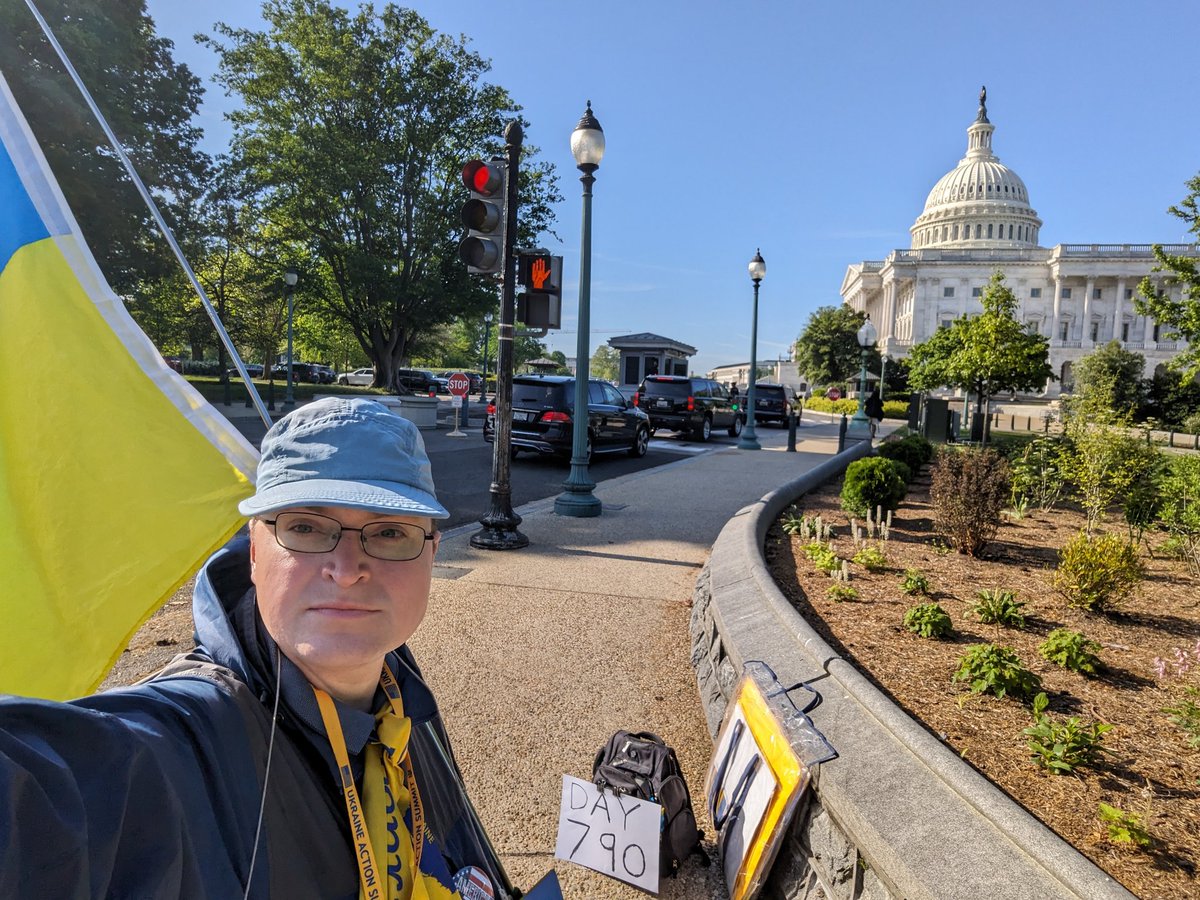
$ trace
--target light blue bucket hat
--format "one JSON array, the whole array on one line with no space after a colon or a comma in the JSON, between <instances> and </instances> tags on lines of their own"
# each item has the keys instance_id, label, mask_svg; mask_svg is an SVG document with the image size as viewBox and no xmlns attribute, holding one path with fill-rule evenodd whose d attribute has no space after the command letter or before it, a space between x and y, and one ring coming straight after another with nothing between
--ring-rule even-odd
<instances>
[{"instance_id":1,"label":"light blue bucket hat","mask_svg":"<svg viewBox=\"0 0 1200 900\"><path fill-rule=\"evenodd\" d=\"M239 503L239 513L250 517L294 507L333 506L443 519L450 514L436 499L430 463L417 427L376 401L361 398L326 398L301 406L274 424L262 440L255 495Z\"/></svg>"}]
</instances>

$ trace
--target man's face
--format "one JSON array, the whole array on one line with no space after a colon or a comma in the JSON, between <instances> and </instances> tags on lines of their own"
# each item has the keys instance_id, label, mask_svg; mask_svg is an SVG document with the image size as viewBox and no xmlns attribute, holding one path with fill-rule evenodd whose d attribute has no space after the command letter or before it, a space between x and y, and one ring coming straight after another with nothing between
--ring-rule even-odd
<instances>
[{"instance_id":1,"label":"man's face","mask_svg":"<svg viewBox=\"0 0 1200 900\"><path fill-rule=\"evenodd\" d=\"M437 535L413 561L391 561L372 558L364 552L358 532L344 532L337 546L328 553L297 553L278 545L272 527L255 518L251 523L251 577L257 589L257 602L264 624L284 654L298 666L311 682L337 696L336 687L372 670L376 678L385 654L406 642L420 625L427 607ZM313 507L290 511L317 513L337 520L343 527L356 528L378 521L403 522L431 531L429 518L391 515L339 507Z\"/></svg>"}]
</instances>

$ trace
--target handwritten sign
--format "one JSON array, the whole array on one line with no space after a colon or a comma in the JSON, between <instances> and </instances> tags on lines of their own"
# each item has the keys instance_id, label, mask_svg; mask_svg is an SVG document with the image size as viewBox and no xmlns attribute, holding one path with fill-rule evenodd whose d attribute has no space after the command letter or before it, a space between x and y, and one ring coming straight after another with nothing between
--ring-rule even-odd
<instances>
[{"instance_id":1,"label":"handwritten sign","mask_svg":"<svg viewBox=\"0 0 1200 900\"><path fill-rule=\"evenodd\" d=\"M579 864L654 893L658 893L661 806L645 800L600 789L591 783L564 774L555 857Z\"/></svg>"}]
</instances>

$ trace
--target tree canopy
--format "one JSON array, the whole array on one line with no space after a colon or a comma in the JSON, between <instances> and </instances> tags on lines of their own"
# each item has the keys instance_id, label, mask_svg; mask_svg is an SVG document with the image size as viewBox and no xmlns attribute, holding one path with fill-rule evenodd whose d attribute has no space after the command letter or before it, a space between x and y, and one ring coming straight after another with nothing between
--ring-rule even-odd
<instances>
[{"instance_id":1,"label":"tree canopy","mask_svg":"<svg viewBox=\"0 0 1200 900\"><path fill-rule=\"evenodd\" d=\"M866 315L845 305L820 307L811 314L804 330L795 342L793 356L799 371L806 374L814 386L855 380L859 375L862 363L862 350L857 341L857 332L866 319ZM879 355L876 348L869 348L868 366L876 372L879 368Z\"/></svg>"},{"instance_id":2,"label":"tree canopy","mask_svg":"<svg viewBox=\"0 0 1200 900\"><path fill-rule=\"evenodd\" d=\"M196 146L202 132L192 124L204 89L186 65L174 62L172 41L157 37L143 0L39 0L38 6L173 229L181 236L190 230L180 226L206 178L208 159ZM144 283L173 277L177 265L163 241L156 239L150 214L108 143L101 129L24 3L11 1L0 3L0 67L33 131L102 271L117 294L128 296Z\"/></svg>"},{"instance_id":3,"label":"tree canopy","mask_svg":"<svg viewBox=\"0 0 1200 900\"><path fill-rule=\"evenodd\" d=\"M1146 359L1140 354L1124 349L1119 342L1114 340L1078 361L1073 368L1076 394L1093 397L1098 407L1105 408L1119 415L1128 415L1139 406L1142 400L1142 380Z\"/></svg>"},{"instance_id":4,"label":"tree canopy","mask_svg":"<svg viewBox=\"0 0 1200 900\"><path fill-rule=\"evenodd\" d=\"M1153 271L1169 273L1162 287L1180 286L1180 299L1171 299L1150 276L1142 279L1134 304L1138 313L1149 316L1159 323L1167 326L1181 338L1189 342L1189 348L1172 361L1172 367L1180 371L1184 380L1200 375L1200 263L1195 256L1167 254L1161 245L1151 247L1158 263ZM1178 206L1170 206L1167 211L1184 221L1189 231L1200 241L1200 174L1187 181L1188 194Z\"/></svg>"},{"instance_id":5,"label":"tree canopy","mask_svg":"<svg viewBox=\"0 0 1200 900\"><path fill-rule=\"evenodd\" d=\"M354 12L332 6L327 0L269 0L263 6L264 31L217 26L218 37L202 37L221 57L217 81L242 100L242 107L229 115L235 129L230 158L248 187L247 201L262 213L266 230L304 248L328 274L332 290L317 301L348 325L375 366L377 384L390 384L395 369L408 359L421 336L456 318L481 316L496 303L495 282L468 275L456 252L462 229L458 214L466 195L459 178L465 160L499 152L503 125L520 111L504 89L484 82L490 64L469 48L466 39L438 34L418 13L389 4L376 10L364 5ZM526 146L521 181L521 236L529 241L551 225L551 204L559 199L553 167L527 161L537 151Z\"/></svg>"},{"instance_id":6,"label":"tree canopy","mask_svg":"<svg viewBox=\"0 0 1200 900\"><path fill-rule=\"evenodd\" d=\"M1017 319L1018 299L1004 284L1003 273L996 271L981 295L983 312L974 318L964 314L948 327L939 329L927 340L913 347L908 358L910 363L909 382L915 390L929 390L944 386L963 389L977 395L977 412L982 411L992 396L1002 392L1041 390L1053 376L1049 361L1048 341L1043 335L1026 333Z\"/></svg>"}]
</instances>

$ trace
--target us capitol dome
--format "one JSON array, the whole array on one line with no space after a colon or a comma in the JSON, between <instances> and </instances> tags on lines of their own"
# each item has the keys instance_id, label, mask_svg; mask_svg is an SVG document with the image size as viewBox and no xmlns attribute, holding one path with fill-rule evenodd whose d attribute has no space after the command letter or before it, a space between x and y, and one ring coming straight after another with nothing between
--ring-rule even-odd
<instances>
[{"instance_id":1,"label":"us capitol dome","mask_svg":"<svg viewBox=\"0 0 1200 900\"><path fill-rule=\"evenodd\" d=\"M1053 398L1073 384L1072 366L1080 359L1112 340L1144 357L1147 378L1187 345L1154 320L1138 313L1133 302L1141 279L1148 275L1174 298L1181 289L1153 271L1155 264L1150 242L1138 244L1093 243L1038 245L1042 221L1030 203L1027 186L992 150L993 125L988 118L986 88L980 92L977 116L967 129L967 152L954 168L936 182L911 229L911 247L892 250L885 258L849 264L840 292L844 303L869 315L878 330L880 351L896 359L963 315L972 316L982 312L981 296L994 271L1002 272L1019 305L1016 315L1028 331L1047 337L1055 379L1039 395ZM1196 244L1163 244L1165 251L1177 255L1196 255Z\"/></svg>"},{"instance_id":2,"label":"us capitol dome","mask_svg":"<svg viewBox=\"0 0 1200 900\"><path fill-rule=\"evenodd\" d=\"M941 178L929 193L922 213L911 228L912 247L997 248L1015 248L1036 247L1041 221L1029 204L1028 190L1021 178L1001 162L992 150L992 136L995 129L986 116L986 88L981 91L977 118L967 130L968 138L966 154L956 167Z\"/></svg>"}]
</instances>

